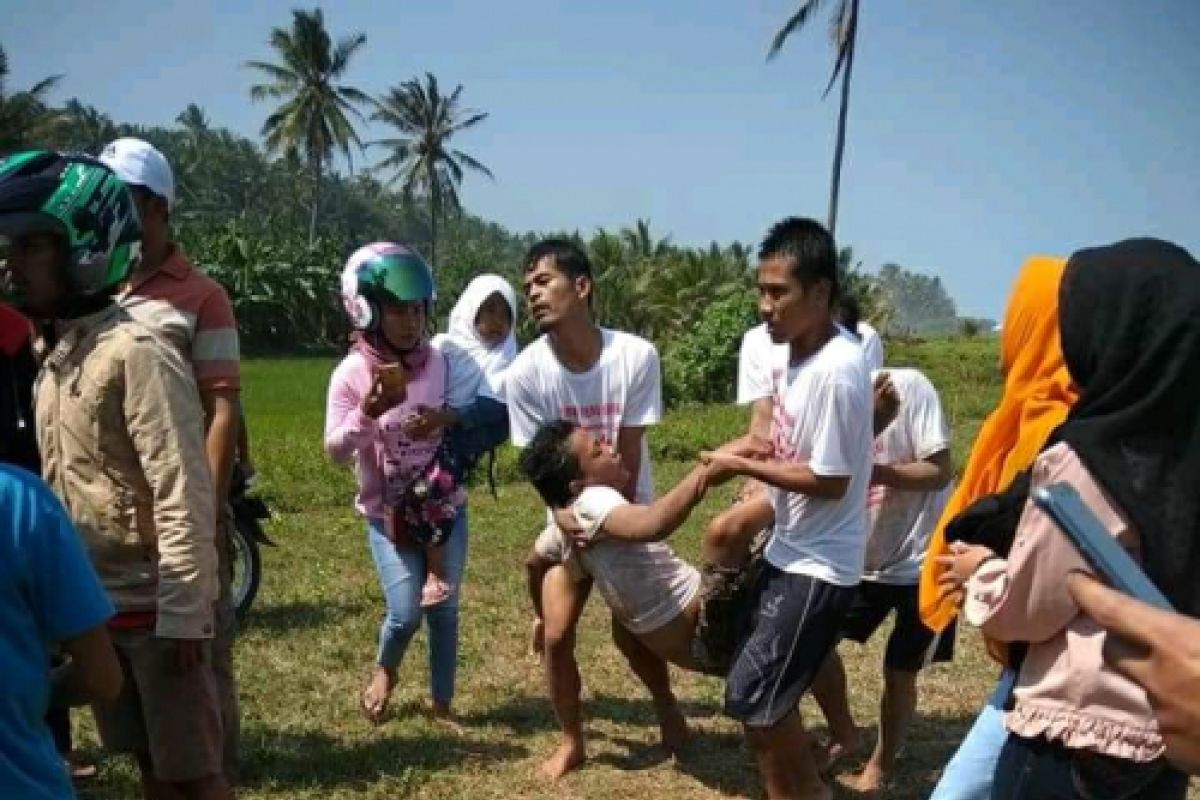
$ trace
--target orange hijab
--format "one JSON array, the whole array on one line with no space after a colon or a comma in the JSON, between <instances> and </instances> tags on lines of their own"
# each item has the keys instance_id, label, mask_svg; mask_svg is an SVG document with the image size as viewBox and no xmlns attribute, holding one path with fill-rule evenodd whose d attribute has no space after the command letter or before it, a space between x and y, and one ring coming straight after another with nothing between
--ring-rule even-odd
<instances>
[{"instance_id":1,"label":"orange hijab","mask_svg":"<svg viewBox=\"0 0 1200 800\"><path fill-rule=\"evenodd\" d=\"M1002 329L1001 346L1001 369L1006 383L998 406L982 425L957 488L947 504L931 538L920 581L920 616L926 625L937 632L945 629L956 616L957 607L950 599L938 601L938 578L941 571L935 559L948 551L944 528L964 509L983 496L1004 490L1019 472L1029 468L1055 428L1064 421L1077 396L1064 362L1060 337L1058 305L1059 286L1066 264L1066 259L1040 256L1029 259L1024 265L1013 288Z\"/></svg>"}]
</instances>

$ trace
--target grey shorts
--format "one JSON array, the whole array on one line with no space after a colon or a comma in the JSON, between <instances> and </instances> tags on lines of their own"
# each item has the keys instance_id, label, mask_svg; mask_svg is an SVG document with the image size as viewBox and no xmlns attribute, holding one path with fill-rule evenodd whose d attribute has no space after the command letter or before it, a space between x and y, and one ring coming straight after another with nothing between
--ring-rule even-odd
<instances>
[{"instance_id":1,"label":"grey shorts","mask_svg":"<svg viewBox=\"0 0 1200 800\"><path fill-rule=\"evenodd\" d=\"M112 635L125 682L118 698L113 704L95 704L93 709L103 744L109 750L125 753L149 752L155 779L170 783L192 781L221 774L223 760L223 735L217 685L213 674L210 643L204 643L204 660L188 673L180 674L175 667L173 642L156 637L148 631L113 630Z\"/></svg>"},{"instance_id":2,"label":"grey shorts","mask_svg":"<svg viewBox=\"0 0 1200 800\"><path fill-rule=\"evenodd\" d=\"M838 644L843 620L856 595L856 588L833 585L807 575L787 573L768 563L759 577L749 633L737 648L727 679L724 708L729 715L749 726L772 727L795 709L828 656Z\"/></svg>"}]
</instances>

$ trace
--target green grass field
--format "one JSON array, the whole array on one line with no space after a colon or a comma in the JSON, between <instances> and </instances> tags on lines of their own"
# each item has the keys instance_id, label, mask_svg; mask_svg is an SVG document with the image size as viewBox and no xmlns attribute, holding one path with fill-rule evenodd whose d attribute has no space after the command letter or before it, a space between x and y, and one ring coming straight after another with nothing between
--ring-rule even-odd
<instances>
[{"instance_id":1,"label":"green grass field","mask_svg":"<svg viewBox=\"0 0 1200 800\"><path fill-rule=\"evenodd\" d=\"M373 656L383 603L365 541L364 527L350 509L355 484L349 471L331 466L321 455L324 391L334 359L251 361L246 366L246 401L264 493L278 514L269 531L281 546L265 553L265 577L259 599L237 648L243 723L244 785L239 795L248 798L575 798L669 797L683 799L756 796L758 781L736 725L720 713L721 681L674 671L676 690L688 714L695 738L678 765L664 761L656 747L657 729L649 701L608 640L607 613L600 598L593 598L582 625L579 652L586 688L591 760L584 769L551 786L536 776L536 765L555 745L555 726L538 667L526 656L529 613L521 565L543 513L529 487L503 480L497 500L481 489L471 496L470 555L462 605L462 642L457 707L467 729L460 737L425 717L428 686L424 634L419 634L405 662L389 720L379 728L368 725L357 712L357 697ZM971 632L962 638L957 663L932 669L923 678L920 711L889 798L924 799L987 695L996 673ZM978 424L997 396L995 342L930 342L893 348L891 363L922 367L941 389L954 427L956 458L963 458ZM746 422L743 411L731 408L697 408L675 411L651 436L660 488L681 477L694 451L737 435ZM861 725L875 725L882 641L867 646L843 645L855 714ZM106 759L99 779L82 792L86 798L129 798L139 793L132 766L120 759ZM671 543L686 557L695 558L702 524L728 502L729 488L710 497ZM96 755L89 721L80 714L81 745ZM814 705L804 701L805 720L819 729L823 726ZM513 476L510 452L501 460L501 478Z\"/></svg>"}]
</instances>

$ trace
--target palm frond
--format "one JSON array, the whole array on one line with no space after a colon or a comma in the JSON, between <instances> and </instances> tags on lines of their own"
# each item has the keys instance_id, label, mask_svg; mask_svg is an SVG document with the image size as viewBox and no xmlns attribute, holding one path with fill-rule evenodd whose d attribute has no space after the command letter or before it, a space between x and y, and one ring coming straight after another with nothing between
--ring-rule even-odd
<instances>
[{"instance_id":1,"label":"palm frond","mask_svg":"<svg viewBox=\"0 0 1200 800\"><path fill-rule=\"evenodd\" d=\"M483 164L469 155L459 150L452 150L452 155L458 160L474 171L481 173L493 180L495 179L491 171Z\"/></svg>"},{"instance_id":2,"label":"palm frond","mask_svg":"<svg viewBox=\"0 0 1200 800\"><path fill-rule=\"evenodd\" d=\"M788 20L782 28L778 31L773 39L769 49L767 59L771 60L778 55L787 39L794 33L802 29L821 5L824 0L803 0L801 6Z\"/></svg>"},{"instance_id":3,"label":"palm frond","mask_svg":"<svg viewBox=\"0 0 1200 800\"><path fill-rule=\"evenodd\" d=\"M467 129L487 119L490 113L485 112L475 112L467 111L472 115L468 118L457 123L452 126L452 131L456 132Z\"/></svg>"},{"instance_id":4,"label":"palm frond","mask_svg":"<svg viewBox=\"0 0 1200 800\"><path fill-rule=\"evenodd\" d=\"M339 40L330 58L329 73L333 76L340 76L345 70L350 59L356 51L366 43L367 37L365 33L358 33L351 36L344 37Z\"/></svg>"}]
</instances>

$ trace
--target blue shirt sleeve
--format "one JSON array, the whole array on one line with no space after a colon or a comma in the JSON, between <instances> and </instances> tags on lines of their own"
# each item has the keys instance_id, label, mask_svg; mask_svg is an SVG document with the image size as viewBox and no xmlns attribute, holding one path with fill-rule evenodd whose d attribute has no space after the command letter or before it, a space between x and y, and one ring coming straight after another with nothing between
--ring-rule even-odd
<instances>
[{"instance_id":1,"label":"blue shirt sleeve","mask_svg":"<svg viewBox=\"0 0 1200 800\"><path fill-rule=\"evenodd\" d=\"M33 610L38 619L38 627L46 642L58 642L75 637L106 622L114 614L115 610L96 574L79 536L56 497L37 479L29 480L26 493L30 513L23 515L23 530L17 532L22 541L19 551L24 556L25 578Z\"/></svg>"}]
</instances>

